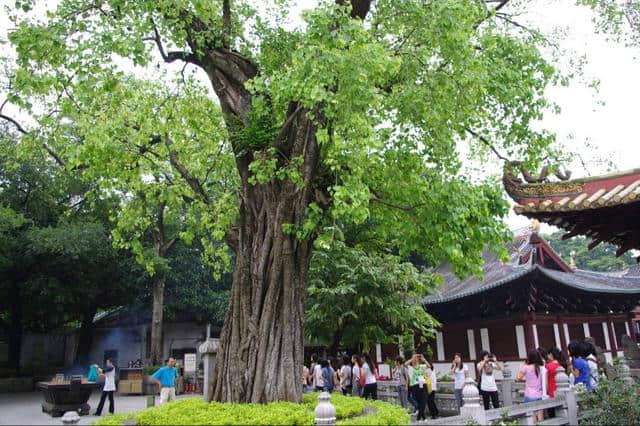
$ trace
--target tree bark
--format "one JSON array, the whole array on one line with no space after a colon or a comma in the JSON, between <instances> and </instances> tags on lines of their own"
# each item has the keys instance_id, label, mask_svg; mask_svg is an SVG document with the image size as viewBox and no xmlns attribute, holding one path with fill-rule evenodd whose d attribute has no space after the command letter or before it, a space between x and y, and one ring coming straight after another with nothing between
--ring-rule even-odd
<instances>
[{"instance_id":1,"label":"tree bark","mask_svg":"<svg viewBox=\"0 0 640 426\"><path fill-rule=\"evenodd\" d=\"M151 329L151 334L150 357L152 365L161 365L163 360L162 339L164 297L165 277L164 271L157 271L153 278L152 294L153 298Z\"/></svg>"},{"instance_id":2,"label":"tree bark","mask_svg":"<svg viewBox=\"0 0 640 426\"><path fill-rule=\"evenodd\" d=\"M96 309L92 307L84 313L81 326L79 333L78 345L75 358L75 363L84 365L88 363L93 336L94 326L93 320L96 312Z\"/></svg>"},{"instance_id":3,"label":"tree bark","mask_svg":"<svg viewBox=\"0 0 640 426\"><path fill-rule=\"evenodd\" d=\"M22 315L22 309L21 292L19 286L20 285L13 281L11 295L10 318L10 326L8 331L9 349L9 366L18 370L20 369L20 364L22 341L23 332Z\"/></svg>"},{"instance_id":4,"label":"tree bark","mask_svg":"<svg viewBox=\"0 0 640 426\"><path fill-rule=\"evenodd\" d=\"M305 211L312 200L312 179L316 174L318 163L318 151L314 127L305 114L296 114L284 135L287 158L302 156L305 185L302 189L287 180L281 181L276 179L265 185L250 185L247 180L248 174L242 158L238 161L242 185L237 228L236 261L229 307L221 334L220 350L216 362L213 399L218 401L264 403L278 400L301 401L302 391L300 376L302 369L304 345L303 332L307 274L312 251L312 239L300 240L283 232L283 224L299 225L303 224Z\"/></svg>"}]
</instances>

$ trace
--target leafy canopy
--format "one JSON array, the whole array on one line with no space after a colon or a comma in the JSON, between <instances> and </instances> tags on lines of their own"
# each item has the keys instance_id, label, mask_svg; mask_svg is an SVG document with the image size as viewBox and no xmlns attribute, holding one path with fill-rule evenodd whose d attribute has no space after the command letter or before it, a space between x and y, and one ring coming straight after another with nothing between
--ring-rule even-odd
<instances>
[{"instance_id":1,"label":"leafy canopy","mask_svg":"<svg viewBox=\"0 0 640 426\"><path fill-rule=\"evenodd\" d=\"M347 223L362 223L373 216L385 222L383 236L405 256L417 249L434 261L450 259L457 274L480 273L479 259L486 244L498 251L506 231L497 219L506 215L507 207L495 183L481 184L460 175L460 148L473 133L491 141L494 148L535 167L545 156L556 156L552 135L532 129L548 107L543 91L559 77L537 49L543 39L535 32L515 31L503 20L496 20L489 4L478 0L378 0L363 22L350 18L350 8L328 0L303 13L301 26L281 26L287 11L286 1L265 1L266 9L247 1L230 1L229 27L224 24L223 1L180 1L63 0L41 21L31 15L40 2L20 0L12 15L17 27L9 37L18 54L12 101L27 109L37 100L44 106L67 102L66 114L73 115L86 146L93 150L78 157L79 163L91 158L104 164L105 179L129 179L131 172L116 150L103 151L99 142L121 137L146 147L148 137L170 131L179 150L194 150L180 158L193 177L204 179L202 171L213 160L193 153L220 136L222 155L251 159L251 184L286 178L301 186L298 176L304 159L288 158L278 151L277 131L291 116L292 101L314 122L321 153L318 180L311 183L327 191L328 209L315 202L308 207L306 223L284 229L303 238L319 238L320 245L336 233L323 234L323 229L336 229ZM245 85L251 96L251 113L240 119L220 114L201 90L180 89L180 101L163 103L164 96L149 95L177 84L161 73L159 83L136 93L122 91L130 79L121 71L122 62L150 70L160 45L164 61L182 60L196 66L232 49L259 70ZM197 202L186 207L191 222L204 240L219 242L235 218L234 189L226 186L212 198L215 207L200 210ZM197 185L182 185L165 192L153 192L154 184L145 182L145 193L171 205L187 197L198 200ZM125 240L139 254L136 218L143 214L132 206L121 226L129 232ZM74 116L75 100L92 105L95 120ZM151 176L157 181L176 174L166 169L162 173L137 171L137 177ZM205 244L212 259L226 258L213 242ZM215 182L227 173L214 167ZM158 152L165 164L170 150ZM40 124L53 119L41 115ZM112 104L93 108L108 99ZM234 74L233 67L222 71Z\"/></svg>"}]
</instances>

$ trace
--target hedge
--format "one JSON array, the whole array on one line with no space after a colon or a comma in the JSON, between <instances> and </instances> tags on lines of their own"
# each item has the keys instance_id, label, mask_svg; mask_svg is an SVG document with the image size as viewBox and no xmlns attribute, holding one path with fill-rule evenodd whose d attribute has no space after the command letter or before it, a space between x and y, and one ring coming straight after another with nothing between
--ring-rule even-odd
<instances>
[{"instance_id":1,"label":"hedge","mask_svg":"<svg viewBox=\"0 0 640 426\"><path fill-rule=\"evenodd\" d=\"M98 425L121 425L127 419L135 419L139 425L166 425L170 424L195 425L313 425L318 393L304 395L302 404L286 402L278 402L265 405L256 404L207 403L198 398L182 399L133 413L108 415L93 424ZM406 410L396 405L380 401L370 401L334 393L331 400L336 409L337 425L401 425L409 423L410 418ZM362 415L365 408L372 414Z\"/></svg>"}]
</instances>

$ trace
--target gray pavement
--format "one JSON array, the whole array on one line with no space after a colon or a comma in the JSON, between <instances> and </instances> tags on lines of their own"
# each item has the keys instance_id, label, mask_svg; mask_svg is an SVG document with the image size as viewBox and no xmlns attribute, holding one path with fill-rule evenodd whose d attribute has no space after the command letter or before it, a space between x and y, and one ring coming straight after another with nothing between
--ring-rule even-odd
<instances>
[{"instance_id":1,"label":"gray pavement","mask_svg":"<svg viewBox=\"0 0 640 426\"><path fill-rule=\"evenodd\" d=\"M62 425L60 418L54 418L41 411L41 403L43 399L41 392L29 392L27 393L12 393L8 394L4 393L0 394L0 425ZM146 396L121 396L116 394L115 399L115 413L126 413L146 408ZM100 391L96 390L92 395L89 402L91 408L90 415L82 416L79 425L88 425L100 418L93 415L100 399ZM179 395L177 399L197 397L201 399L201 395L191 395ZM103 416L108 414L108 398L103 411Z\"/></svg>"}]
</instances>

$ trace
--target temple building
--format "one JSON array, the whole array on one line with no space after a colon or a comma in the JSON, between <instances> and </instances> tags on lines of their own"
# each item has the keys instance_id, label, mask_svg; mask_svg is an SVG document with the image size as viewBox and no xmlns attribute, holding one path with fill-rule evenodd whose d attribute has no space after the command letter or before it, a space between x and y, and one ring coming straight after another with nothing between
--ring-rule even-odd
<instances>
[{"instance_id":1,"label":"temple building","mask_svg":"<svg viewBox=\"0 0 640 426\"><path fill-rule=\"evenodd\" d=\"M424 300L424 307L443 324L431 347L437 370L446 372L455 353L460 353L465 361L476 361L482 349L496 354L500 360L507 361L508 370L516 371L531 348L556 346L566 351L569 341L592 337L603 350L609 361L622 353L621 336L625 334L635 337L636 330L632 323L635 308L640 300L640 269L635 268L614 273L604 273L579 270L566 263L537 232L537 226L517 231L512 243L508 245L508 259L504 262L488 251L484 253L483 278L471 277L460 279L453 274L448 264L441 265L435 272L443 276L444 284L437 292Z\"/></svg>"},{"instance_id":2,"label":"temple building","mask_svg":"<svg viewBox=\"0 0 640 426\"><path fill-rule=\"evenodd\" d=\"M577 235L589 237L592 241L589 246L591 250L603 241L619 246L616 255L620 256L630 250L640 250L640 168L599 176L569 180L569 174L556 174L561 182L548 182L548 169L543 169L540 175L533 178L521 169L525 182L513 173L518 164L511 162L505 169L503 180L506 191L517 204L514 208L515 212L561 228L568 232L562 238L567 239ZM640 310L636 310L634 329L640 332Z\"/></svg>"},{"instance_id":3,"label":"temple building","mask_svg":"<svg viewBox=\"0 0 640 426\"><path fill-rule=\"evenodd\" d=\"M568 232L562 238L567 239L577 235L583 235L591 238L590 250L602 242L610 243L620 247L615 255L619 256L632 249L640 250L640 174L640 168L608 175L555 182L546 182L546 175L533 179L533 183L525 183L511 173L505 173L504 182L507 191L517 204L514 208L515 212L561 228Z\"/></svg>"}]
</instances>

